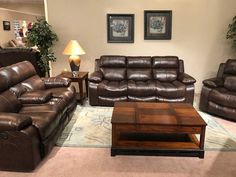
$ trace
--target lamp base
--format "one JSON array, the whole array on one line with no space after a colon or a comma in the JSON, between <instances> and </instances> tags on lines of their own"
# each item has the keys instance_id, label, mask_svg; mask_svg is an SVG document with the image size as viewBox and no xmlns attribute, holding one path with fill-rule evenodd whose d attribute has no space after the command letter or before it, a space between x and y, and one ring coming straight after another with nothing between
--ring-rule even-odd
<instances>
[{"instance_id":1,"label":"lamp base","mask_svg":"<svg viewBox=\"0 0 236 177\"><path fill-rule=\"evenodd\" d=\"M73 60L71 60L70 63L70 67L72 72L76 71L77 73L79 71L80 65L77 64L77 66Z\"/></svg>"}]
</instances>

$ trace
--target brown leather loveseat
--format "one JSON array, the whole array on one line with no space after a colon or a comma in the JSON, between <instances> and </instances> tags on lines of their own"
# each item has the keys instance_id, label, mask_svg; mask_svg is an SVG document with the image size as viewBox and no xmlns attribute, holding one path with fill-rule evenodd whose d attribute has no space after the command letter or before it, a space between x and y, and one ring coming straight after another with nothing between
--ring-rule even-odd
<instances>
[{"instance_id":1,"label":"brown leather loveseat","mask_svg":"<svg viewBox=\"0 0 236 177\"><path fill-rule=\"evenodd\" d=\"M89 99L90 105L113 106L115 101L140 101L163 102L178 102L193 103L194 93L194 84L196 80L190 76L184 73L184 65L183 60L179 60L178 57L172 56L156 56L152 57L146 56L133 57L119 56L111 56L107 55L105 56L101 56L100 59L96 59L95 68L95 72L90 75L89 82Z\"/></svg>"},{"instance_id":2,"label":"brown leather loveseat","mask_svg":"<svg viewBox=\"0 0 236 177\"><path fill-rule=\"evenodd\" d=\"M230 59L225 63L221 63L216 77L214 78L208 79L203 81L203 86L200 99L200 104L199 106L200 110L216 115L235 121L236 121L236 59Z\"/></svg>"},{"instance_id":3,"label":"brown leather loveseat","mask_svg":"<svg viewBox=\"0 0 236 177\"><path fill-rule=\"evenodd\" d=\"M0 71L0 169L3 170L26 171L33 170L36 166L50 151L53 147L58 137L67 123L71 118L76 107L75 90L73 86L70 86L70 80L63 78L46 78L42 79L38 76L32 64L28 61L24 61L10 66L1 68Z\"/></svg>"}]
</instances>

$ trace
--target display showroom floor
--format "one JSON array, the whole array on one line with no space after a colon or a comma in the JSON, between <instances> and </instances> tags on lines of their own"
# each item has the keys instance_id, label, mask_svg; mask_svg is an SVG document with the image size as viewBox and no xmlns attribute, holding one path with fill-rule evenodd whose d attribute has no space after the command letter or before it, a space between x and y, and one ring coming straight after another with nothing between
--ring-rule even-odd
<instances>
[{"instance_id":1,"label":"display showroom floor","mask_svg":"<svg viewBox=\"0 0 236 177\"><path fill-rule=\"evenodd\" d=\"M204 159L188 157L163 157L125 156L110 157L110 148L90 148L68 147L55 147L52 151L36 169L36 170L31 173L4 172L0 172L0 177L59 177L102 177L160 177L197 177L201 176L206 177L236 177L236 151L225 152L223 151L206 151ZM217 118L217 121L233 134L236 135L236 123Z\"/></svg>"}]
</instances>

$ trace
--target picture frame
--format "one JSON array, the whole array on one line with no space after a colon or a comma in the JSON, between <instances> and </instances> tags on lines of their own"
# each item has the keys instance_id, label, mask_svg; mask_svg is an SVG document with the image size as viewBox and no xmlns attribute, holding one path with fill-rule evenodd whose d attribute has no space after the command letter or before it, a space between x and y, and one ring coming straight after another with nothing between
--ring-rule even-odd
<instances>
[{"instance_id":1,"label":"picture frame","mask_svg":"<svg viewBox=\"0 0 236 177\"><path fill-rule=\"evenodd\" d=\"M6 31L10 31L11 29L10 25L10 21L3 21L3 30Z\"/></svg>"},{"instance_id":2,"label":"picture frame","mask_svg":"<svg viewBox=\"0 0 236 177\"><path fill-rule=\"evenodd\" d=\"M171 40L172 34L172 11L170 10L145 10L144 13L144 39L147 40Z\"/></svg>"},{"instance_id":3,"label":"picture frame","mask_svg":"<svg viewBox=\"0 0 236 177\"><path fill-rule=\"evenodd\" d=\"M110 43L134 43L134 14L107 14L107 42Z\"/></svg>"}]
</instances>

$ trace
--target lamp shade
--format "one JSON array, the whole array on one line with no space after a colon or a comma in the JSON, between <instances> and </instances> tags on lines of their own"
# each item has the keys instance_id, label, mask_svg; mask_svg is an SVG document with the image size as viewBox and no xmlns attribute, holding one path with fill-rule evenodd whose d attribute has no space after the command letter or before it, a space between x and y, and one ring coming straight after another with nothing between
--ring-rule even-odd
<instances>
[{"instance_id":1,"label":"lamp shade","mask_svg":"<svg viewBox=\"0 0 236 177\"><path fill-rule=\"evenodd\" d=\"M64 55L71 55L75 56L77 55L81 55L85 54L85 52L78 42L76 40L73 40L69 41L69 42L63 52Z\"/></svg>"}]
</instances>

